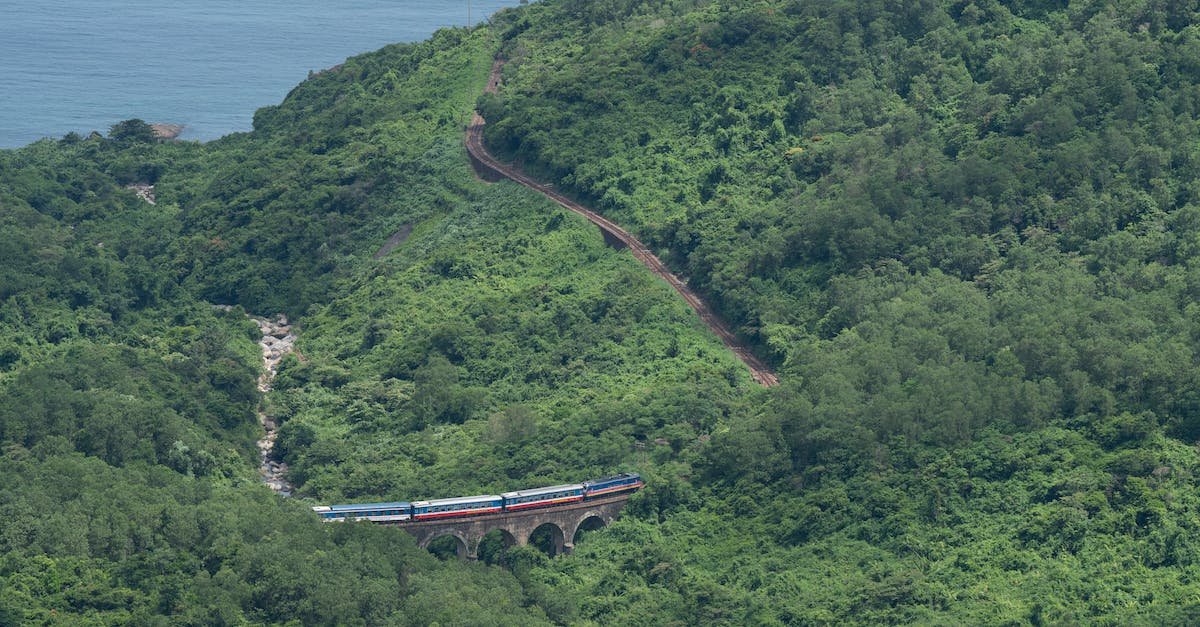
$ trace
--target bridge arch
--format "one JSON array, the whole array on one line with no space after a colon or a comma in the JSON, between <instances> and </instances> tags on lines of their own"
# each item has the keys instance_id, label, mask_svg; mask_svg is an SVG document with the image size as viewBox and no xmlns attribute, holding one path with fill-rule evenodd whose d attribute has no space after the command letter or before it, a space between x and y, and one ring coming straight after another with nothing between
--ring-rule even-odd
<instances>
[{"instance_id":1,"label":"bridge arch","mask_svg":"<svg viewBox=\"0 0 1200 627\"><path fill-rule=\"evenodd\" d=\"M562 527L556 522L552 520L547 520L540 523L530 531L526 543L533 544L546 551L551 557L568 552L566 536Z\"/></svg>"},{"instance_id":2,"label":"bridge arch","mask_svg":"<svg viewBox=\"0 0 1200 627\"><path fill-rule=\"evenodd\" d=\"M422 548L428 550L436 542L446 537L454 538L456 554L461 559L467 558L473 554L470 539L462 531L455 529L445 529L437 533L428 535L419 545Z\"/></svg>"},{"instance_id":3,"label":"bridge arch","mask_svg":"<svg viewBox=\"0 0 1200 627\"><path fill-rule=\"evenodd\" d=\"M609 525L612 520L595 511L590 511L585 513L577 519L570 532L570 543L572 546L579 540L581 532L591 531L601 529Z\"/></svg>"},{"instance_id":4,"label":"bridge arch","mask_svg":"<svg viewBox=\"0 0 1200 627\"><path fill-rule=\"evenodd\" d=\"M484 532L480 538L475 552L477 558L489 563L495 563L502 551L519 544L517 537L508 529L501 527L497 527Z\"/></svg>"}]
</instances>

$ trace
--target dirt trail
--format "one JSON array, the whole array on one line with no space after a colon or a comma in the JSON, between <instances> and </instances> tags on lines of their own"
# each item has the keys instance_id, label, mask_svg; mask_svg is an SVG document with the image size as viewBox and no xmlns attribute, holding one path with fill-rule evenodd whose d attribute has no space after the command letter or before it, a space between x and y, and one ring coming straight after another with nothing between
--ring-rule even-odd
<instances>
[{"instance_id":1,"label":"dirt trail","mask_svg":"<svg viewBox=\"0 0 1200 627\"><path fill-rule=\"evenodd\" d=\"M543 194L561 206L585 217L609 235L626 245L638 260L673 287L680 296L698 313L702 320L750 370L753 377L761 385L769 387L778 384L779 379L766 365L749 351L711 310L686 284L667 269L664 264L635 237L607 218L578 204L550 187L537 181L510 165L502 163L489 154L483 144L484 119L476 112L466 134L466 148L479 166ZM497 60L493 66L486 89L490 93L497 92L504 60Z\"/></svg>"}]
</instances>

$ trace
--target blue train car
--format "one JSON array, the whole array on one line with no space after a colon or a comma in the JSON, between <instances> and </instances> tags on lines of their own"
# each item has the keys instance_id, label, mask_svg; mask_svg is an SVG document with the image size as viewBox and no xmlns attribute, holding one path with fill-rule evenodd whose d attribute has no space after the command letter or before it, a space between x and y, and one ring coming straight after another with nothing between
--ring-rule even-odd
<instances>
[{"instance_id":1,"label":"blue train car","mask_svg":"<svg viewBox=\"0 0 1200 627\"><path fill-rule=\"evenodd\" d=\"M318 506L312 507L313 511L319 514L324 522L340 522L348 520L380 522L397 522L410 520L412 516L412 507L410 502L394 502L392 503L382 503Z\"/></svg>"},{"instance_id":2,"label":"blue train car","mask_svg":"<svg viewBox=\"0 0 1200 627\"><path fill-rule=\"evenodd\" d=\"M523 509L546 507L582 501L584 497L584 486L580 483L563 485L503 493L504 511L515 511Z\"/></svg>"},{"instance_id":3,"label":"blue train car","mask_svg":"<svg viewBox=\"0 0 1200 627\"><path fill-rule=\"evenodd\" d=\"M503 504L502 497L498 495L479 495L481 496L463 497L413 502L413 519L418 520L426 520L442 518L478 515L500 512Z\"/></svg>"},{"instance_id":4,"label":"blue train car","mask_svg":"<svg viewBox=\"0 0 1200 627\"><path fill-rule=\"evenodd\" d=\"M617 475L584 482L584 499L588 499L601 497L628 491L636 491L645 485L637 473L628 472Z\"/></svg>"}]
</instances>

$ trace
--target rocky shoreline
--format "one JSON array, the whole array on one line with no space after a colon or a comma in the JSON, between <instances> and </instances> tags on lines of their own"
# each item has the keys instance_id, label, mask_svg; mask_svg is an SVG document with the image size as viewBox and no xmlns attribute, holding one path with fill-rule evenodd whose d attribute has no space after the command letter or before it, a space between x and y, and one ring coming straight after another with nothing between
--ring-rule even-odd
<instances>
[{"instance_id":1,"label":"rocky shoreline","mask_svg":"<svg viewBox=\"0 0 1200 627\"><path fill-rule=\"evenodd\" d=\"M157 138L162 141L168 141L175 140L183 131L187 126L183 124L161 123L151 123L150 126L153 130Z\"/></svg>"},{"instance_id":2,"label":"rocky shoreline","mask_svg":"<svg viewBox=\"0 0 1200 627\"><path fill-rule=\"evenodd\" d=\"M259 344L262 351L264 370L258 381L258 390L263 393L269 392L271 381L276 374L279 361L286 355L295 350L296 333L284 314L277 314L273 319L251 316L258 326L262 334ZM260 410L257 417L267 433L257 443L260 454L260 475L266 485L276 492L284 496L290 496L294 487L286 481L287 464L271 459L271 454L277 434L277 423L264 412Z\"/></svg>"}]
</instances>

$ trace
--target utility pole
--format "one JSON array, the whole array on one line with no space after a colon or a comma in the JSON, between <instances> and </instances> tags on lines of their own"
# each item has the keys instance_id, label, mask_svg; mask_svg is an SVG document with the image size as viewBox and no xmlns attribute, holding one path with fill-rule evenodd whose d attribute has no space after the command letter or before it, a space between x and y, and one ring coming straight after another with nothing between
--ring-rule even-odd
<instances>
[{"instance_id":1,"label":"utility pole","mask_svg":"<svg viewBox=\"0 0 1200 627\"><path fill-rule=\"evenodd\" d=\"M471 5L470 0L467 0L467 27L470 28L472 24L471 19Z\"/></svg>"},{"instance_id":2,"label":"utility pole","mask_svg":"<svg viewBox=\"0 0 1200 627\"><path fill-rule=\"evenodd\" d=\"M646 464L646 455L645 451L646 445L644 441L636 441L634 445L641 453L641 466L644 468Z\"/></svg>"}]
</instances>

